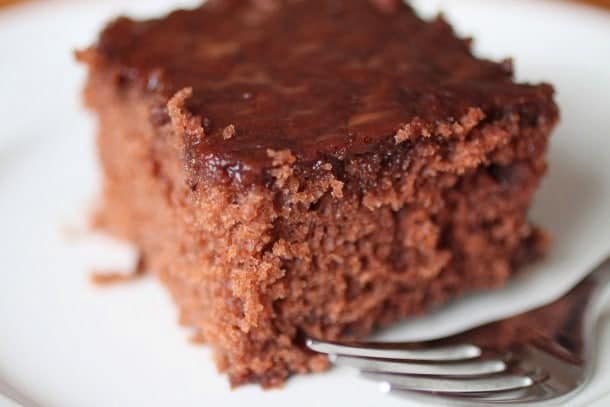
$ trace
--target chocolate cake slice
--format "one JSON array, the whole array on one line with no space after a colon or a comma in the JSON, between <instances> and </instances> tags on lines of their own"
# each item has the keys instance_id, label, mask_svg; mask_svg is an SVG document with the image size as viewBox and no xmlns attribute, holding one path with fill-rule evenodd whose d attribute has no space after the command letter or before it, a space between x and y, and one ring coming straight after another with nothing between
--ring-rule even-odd
<instances>
[{"instance_id":1,"label":"chocolate cake slice","mask_svg":"<svg viewBox=\"0 0 610 407\"><path fill-rule=\"evenodd\" d=\"M304 349L304 337L331 339L362 338L375 328L427 310L463 292L501 286L518 267L541 253L547 239L527 221L527 209L546 169L545 152L549 135L559 116L550 85L515 84L510 63L477 59L471 53L469 41L458 38L442 17L430 22L419 19L410 7L399 2L356 0L210 0L197 9L176 11L164 18L139 22L120 17L104 30L95 45L78 55L90 68L85 100L99 116L99 150L104 173L104 203L97 220L108 231L137 245L148 268L167 285L180 309L182 322L194 328L214 350L219 368L227 372L233 386L253 381L267 387L280 385L290 374L324 370L327 360Z\"/></svg>"}]
</instances>

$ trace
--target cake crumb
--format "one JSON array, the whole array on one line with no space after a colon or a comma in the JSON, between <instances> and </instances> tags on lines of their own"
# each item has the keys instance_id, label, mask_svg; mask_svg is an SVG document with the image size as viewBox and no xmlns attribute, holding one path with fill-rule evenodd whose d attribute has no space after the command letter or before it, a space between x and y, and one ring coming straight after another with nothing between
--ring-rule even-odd
<instances>
[{"instance_id":1,"label":"cake crumb","mask_svg":"<svg viewBox=\"0 0 610 407\"><path fill-rule=\"evenodd\" d=\"M167 104L169 113L172 118L179 118L184 114L183 111L184 106L187 100L192 97L193 93L193 89L191 87L187 87L180 90L174 94Z\"/></svg>"},{"instance_id":2,"label":"cake crumb","mask_svg":"<svg viewBox=\"0 0 610 407\"><path fill-rule=\"evenodd\" d=\"M186 108L186 101L191 98L193 94L193 89L190 87L185 87L173 95L167 104L168 113L172 124L177 131L197 141L201 140L205 135L205 130L200 117L192 115Z\"/></svg>"},{"instance_id":3,"label":"cake crumb","mask_svg":"<svg viewBox=\"0 0 610 407\"><path fill-rule=\"evenodd\" d=\"M441 122L437 124L435 131L436 134L446 138L448 138L454 133L456 129L452 126L452 123L448 122Z\"/></svg>"},{"instance_id":4,"label":"cake crumb","mask_svg":"<svg viewBox=\"0 0 610 407\"><path fill-rule=\"evenodd\" d=\"M343 198L343 189L344 183L334 178L333 179L330 183L331 191L331 195L335 198L339 198L337 199Z\"/></svg>"},{"instance_id":5,"label":"cake crumb","mask_svg":"<svg viewBox=\"0 0 610 407\"><path fill-rule=\"evenodd\" d=\"M145 263L141 255L138 259L137 263L133 270L128 272L115 270L95 270L91 273L90 278L91 283L97 286L105 286L120 283L130 282L140 278L146 273Z\"/></svg>"},{"instance_id":6,"label":"cake crumb","mask_svg":"<svg viewBox=\"0 0 610 407\"><path fill-rule=\"evenodd\" d=\"M267 156L272 158L272 165L275 166L291 165L295 163L296 159L292 153L289 149L279 150L267 149Z\"/></svg>"},{"instance_id":7,"label":"cake crumb","mask_svg":"<svg viewBox=\"0 0 610 407\"><path fill-rule=\"evenodd\" d=\"M419 137L417 136L422 136L426 138L430 137L432 135L430 131L426 128L423 122L418 118L414 118L411 122L406 124L396 132L394 138L397 145L402 143L406 141L413 141Z\"/></svg>"},{"instance_id":8,"label":"cake crumb","mask_svg":"<svg viewBox=\"0 0 610 407\"><path fill-rule=\"evenodd\" d=\"M222 134L222 136L224 140L228 140L234 137L235 137L236 133L235 125L231 124L230 125L224 128Z\"/></svg>"},{"instance_id":9,"label":"cake crumb","mask_svg":"<svg viewBox=\"0 0 610 407\"><path fill-rule=\"evenodd\" d=\"M412 136L413 135L413 131L410 125L408 124L399 129L395 136L395 140L396 144L400 144L404 142L409 140Z\"/></svg>"},{"instance_id":10,"label":"cake crumb","mask_svg":"<svg viewBox=\"0 0 610 407\"><path fill-rule=\"evenodd\" d=\"M313 372L322 372L327 371L330 365L328 358L326 355L316 355L309 360L308 365L310 371Z\"/></svg>"},{"instance_id":11,"label":"cake crumb","mask_svg":"<svg viewBox=\"0 0 610 407\"><path fill-rule=\"evenodd\" d=\"M469 132L471 130L482 121L485 117L485 113L479 108L470 107L465 115L461 117L459 121L465 132Z\"/></svg>"},{"instance_id":12,"label":"cake crumb","mask_svg":"<svg viewBox=\"0 0 610 407\"><path fill-rule=\"evenodd\" d=\"M97 286L113 285L119 283L134 281L142 275L137 273L131 272L126 272L110 270L101 270L92 272L90 278L92 283Z\"/></svg>"},{"instance_id":13,"label":"cake crumb","mask_svg":"<svg viewBox=\"0 0 610 407\"><path fill-rule=\"evenodd\" d=\"M283 259L290 259L293 257L290 248L289 244L287 243L285 239L280 238L277 242L275 242L272 248L272 251L273 255L279 257Z\"/></svg>"},{"instance_id":14,"label":"cake crumb","mask_svg":"<svg viewBox=\"0 0 610 407\"><path fill-rule=\"evenodd\" d=\"M194 344L200 345L208 343L204 335L201 331L198 331L189 337L189 341L193 344Z\"/></svg>"}]
</instances>

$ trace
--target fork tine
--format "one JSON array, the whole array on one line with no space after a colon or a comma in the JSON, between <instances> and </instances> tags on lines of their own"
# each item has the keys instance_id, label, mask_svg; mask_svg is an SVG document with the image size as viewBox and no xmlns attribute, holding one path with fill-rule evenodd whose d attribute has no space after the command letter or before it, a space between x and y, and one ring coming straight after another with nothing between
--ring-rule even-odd
<instances>
[{"instance_id":1,"label":"fork tine","mask_svg":"<svg viewBox=\"0 0 610 407\"><path fill-rule=\"evenodd\" d=\"M317 352L330 354L373 358L424 361L452 361L472 359L481 355L482 351L479 347L472 345L462 345L446 346L422 349L406 349L403 344L389 343L358 343L344 344L308 339L306 343L307 347Z\"/></svg>"},{"instance_id":2,"label":"fork tine","mask_svg":"<svg viewBox=\"0 0 610 407\"><path fill-rule=\"evenodd\" d=\"M508 406L530 404L537 402L543 403L551 398L556 394L552 391L546 391L539 386L531 386L526 388L504 391L481 393L455 393L449 394L421 392L396 389L392 389L392 393L396 396L404 398L410 402L417 401L428 403L442 404L444 405L449 403L457 407L475 407ZM556 405L563 405L558 399Z\"/></svg>"},{"instance_id":3,"label":"fork tine","mask_svg":"<svg viewBox=\"0 0 610 407\"><path fill-rule=\"evenodd\" d=\"M485 360L470 362L446 363L412 363L401 361L391 361L338 355L333 360L334 364L351 366L367 372L392 373L418 375L457 376L478 376L499 373L506 370L507 366L505 362L501 360Z\"/></svg>"},{"instance_id":4,"label":"fork tine","mask_svg":"<svg viewBox=\"0 0 610 407\"><path fill-rule=\"evenodd\" d=\"M366 372L361 374L366 378L381 382L382 390L387 391L394 389L423 392L444 393L456 393L461 394L494 392L512 390L530 387L536 382L528 376L505 374L500 374L489 377L470 379L457 379L439 378L419 377L382 373L374 373Z\"/></svg>"}]
</instances>

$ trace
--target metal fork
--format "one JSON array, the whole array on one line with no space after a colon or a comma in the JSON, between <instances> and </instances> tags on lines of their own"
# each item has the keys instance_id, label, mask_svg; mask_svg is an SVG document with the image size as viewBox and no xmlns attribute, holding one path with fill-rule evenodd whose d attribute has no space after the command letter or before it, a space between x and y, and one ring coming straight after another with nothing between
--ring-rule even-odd
<instances>
[{"instance_id":1,"label":"metal fork","mask_svg":"<svg viewBox=\"0 0 610 407\"><path fill-rule=\"evenodd\" d=\"M560 403L577 394L591 378L594 372L604 304L610 293L610 260L605 261L568 293L554 302L540 308L442 339L412 343L353 342L333 342L308 339L307 346L314 351L328 354L332 362L338 365L347 365L359 369L364 377L380 382L380 390L416 399L458 406L486 406L531 404L544 405Z\"/></svg>"}]
</instances>

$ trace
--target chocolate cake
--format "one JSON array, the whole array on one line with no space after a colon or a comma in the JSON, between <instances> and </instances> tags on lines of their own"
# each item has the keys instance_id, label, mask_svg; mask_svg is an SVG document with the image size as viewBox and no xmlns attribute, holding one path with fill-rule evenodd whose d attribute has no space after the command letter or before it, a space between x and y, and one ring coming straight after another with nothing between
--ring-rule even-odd
<instances>
[{"instance_id":1,"label":"chocolate cake","mask_svg":"<svg viewBox=\"0 0 610 407\"><path fill-rule=\"evenodd\" d=\"M145 265L167 285L180 309L181 319L213 348L219 368L228 373L232 386L254 381L266 387L281 385L290 374L324 370L327 360L305 349L304 338L312 337L332 340L363 337L378 327L424 311L465 292L501 286L523 264L540 255L546 244L545 234L528 222L527 209L546 169L545 152L549 135L559 116L550 84L515 84L510 60L498 63L473 57L469 40L460 39L442 18L423 22L409 6L397 1L345 0L211 0L194 10L178 10L161 19L142 21L120 18L108 25L94 46L78 54L90 69L85 101L99 116L99 151L104 174L104 202L96 220L107 230L138 245Z\"/></svg>"}]
</instances>

